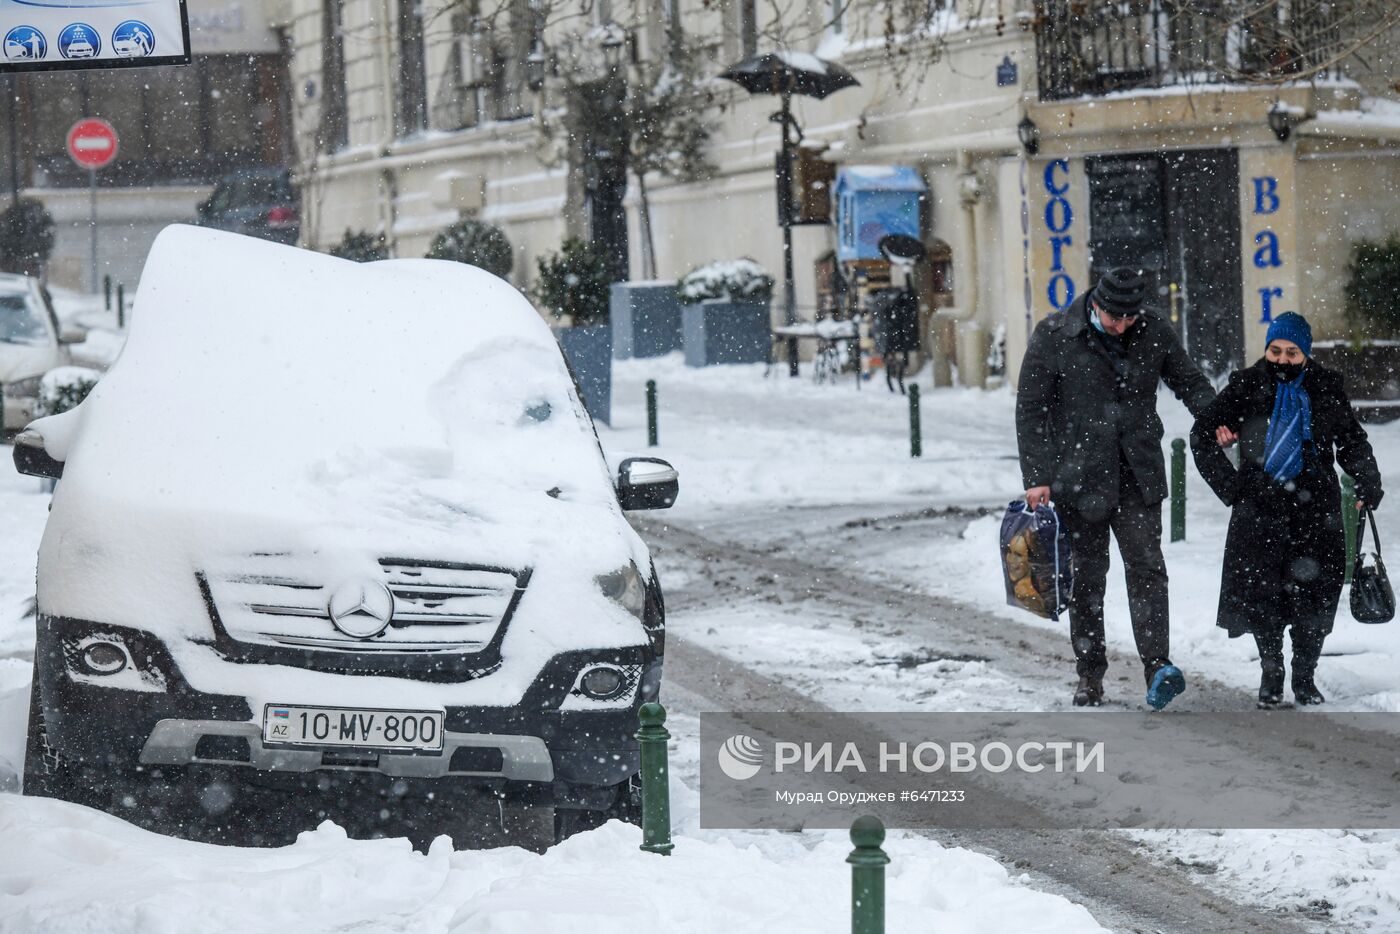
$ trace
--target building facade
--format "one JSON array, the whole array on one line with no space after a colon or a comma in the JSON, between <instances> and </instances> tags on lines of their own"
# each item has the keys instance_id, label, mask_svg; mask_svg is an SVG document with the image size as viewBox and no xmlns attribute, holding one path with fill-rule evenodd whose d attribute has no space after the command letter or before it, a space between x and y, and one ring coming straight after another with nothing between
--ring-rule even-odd
<instances>
[{"instance_id":1,"label":"building facade","mask_svg":"<svg viewBox=\"0 0 1400 934\"><path fill-rule=\"evenodd\" d=\"M88 172L71 160L65 147L68 130L80 119L97 116L112 124L120 139L117 160L97 173L98 273L134 287L151 242L164 225L194 220L196 204L208 196L213 182L223 174L249 167L285 165L291 162L290 118L285 87L286 65L281 40L260 0L189 0L192 62L187 66L48 72L10 76L15 102L0 129L9 185L44 203L55 219L55 249L47 270L50 283L74 289L91 289Z\"/></svg>"},{"instance_id":2,"label":"building facade","mask_svg":"<svg viewBox=\"0 0 1400 934\"><path fill-rule=\"evenodd\" d=\"M1347 335L1341 297L1352 242L1400 229L1400 104L1395 103L1394 43L1381 42L1366 56L1352 55L1345 24L1319 19L1329 4L1259 4L1274 18L1239 15L1246 0L1184 5L1152 0L1127 5L965 0L929 4L928 18L890 36L880 0L811 0L774 21L771 5L746 1L585 4L591 22L552 18L528 0L494 6L438 0L288 0L287 19L306 246L328 249L349 230L380 231L396 256L422 256L435 232L467 215L501 225L517 248L513 280L528 287L538 257L590 227L586 173L554 146L540 124L559 119L558 79L547 74L539 91L530 90L531 65L556 65L566 32L620 23L633 63L664 55L676 31L699 41L713 75L746 55L778 48L817 53L849 69L861 84L821 100L793 99L806 146L835 164L910 166L926 181L923 236L942 265L928 341L936 359L960 356L962 381L983 385L987 341L1004 348L1005 377L1013 379L1033 323L1070 303L1109 264L1141 265L1154 280L1153 304L1176 325L1193 356L1214 374L1258 356L1269 318L1288 309L1308 313L1322 337ZM715 80L703 87L714 130L708 155L718 170L704 181L647 180L656 276L672 279L709 260L750 256L776 273L783 266L774 181L776 99ZM811 318L820 304L820 269L837 242L835 224L802 226L794 230L798 313ZM631 269L641 269L643 233L635 183L626 192Z\"/></svg>"}]
</instances>

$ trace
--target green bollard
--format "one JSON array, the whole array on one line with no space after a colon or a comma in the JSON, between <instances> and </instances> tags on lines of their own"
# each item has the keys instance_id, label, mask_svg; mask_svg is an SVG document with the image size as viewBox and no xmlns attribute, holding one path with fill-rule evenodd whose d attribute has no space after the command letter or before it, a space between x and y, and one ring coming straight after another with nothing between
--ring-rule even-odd
<instances>
[{"instance_id":1,"label":"green bollard","mask_svg":"<svg viewBox=\"0 0 1400 934\"><path fill-rule=\"evenodd\" d=\"M124 285L119 283L116 287L116 298L117 324L119 329L124 328L125 322Z\"/></svg>"},{"instance_id":2,"label":"green bollard","mask_svg":"<svg viewBox=\"0 0 1400 934\"><path fill-rule=\"evenodd\" d=\"M1175 542L1186 540L1186 500L1185 441L1179 438L1172 441L1170 492L1171 503L1170 510L1170 541Z\"/></svg>"},{"instance_id":3,"label":"green bollard","mask_svg":"<svg viewBox=\"0 0 1400 934\"><path fill-rule=\"evenodd\" d=\"M855 847L846 860L852 867L852 934L885 934L885 867L891 860L881 847L886 835L883 823L874 816L861 816L854 821L850 830L850 838Z\"/></svg>"},{"instance_id":4,"label":"green bollard","mask_svg":"<svg viewBox=\"0 0 1400 934\"><path fill-rule=\"evenodd\" d=\"M103 276L103 286L104 310L111 311L112 293L112 282L110 273Z\"/></svg>"},{"instance_id":5,"label":"green bollard","mask_svg":"<svg viewBox=\"0 0 1400 934\"><path fill-rule=\"evenodd\" d=\"M668 742L670 735L664 726L666 711L660 703L646 703L639 710L640 730L635 734L641 745L642 825L643 840L640 850L668 856L675 845L671 841L669 806Z\"/></svg>"},{"instance_id":6,"label":"green bollard","mask_svg":"<svg viewBox=\"0 0 1400 934\"><path fill-rule=\"evenodd\" d=\"M648 446L653 447L658 446L657 403L657 392L655 380L648 380L646 384L646 400L648 431Z\"/></svg>"},{"instance_id":7,"label":"green bollard","mask_svg":"<svg viewBox=\"0 0 1400 934\"><path fill-rule=\"evenodd\" d=\"M922 453L919 390L918 384L910 384L908 392L910 419L910 445L911 457L920 458Z\"/></svg>"},{"instance_id":8,"label":"green bollard","mask_svg":"<svg viewBox=\"0 0 1400 934\"><path fill-rule=\"evenodd\" d=\"M1343 473L1341 480L1342 521L1345 539L1346 559L1344 583L1349 585L1352 580L1357 550L1357 534L1358 528L1354 479Z\"/></svg>"}]
</instances>

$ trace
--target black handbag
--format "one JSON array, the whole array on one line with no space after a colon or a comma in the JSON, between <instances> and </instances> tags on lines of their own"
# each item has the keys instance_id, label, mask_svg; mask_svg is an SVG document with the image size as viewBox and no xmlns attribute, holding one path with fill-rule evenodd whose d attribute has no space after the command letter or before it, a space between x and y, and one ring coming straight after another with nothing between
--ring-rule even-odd
<instances>
[{"instance_id":1,"label":"black handbag","mask_svg":"<svg viewBox=\"0 0 1400 934\"><path fill-rule=\"evenodd\" d=\"M1378 535L1372 510L1366 508L1358 520L1357 537L1358 549L1353 574L1350 593L1350 608L1353 616L1359 623L1378 624L1389 622L1395 615L1395 597L1382 560ZM1360 549L1365 526L1369 521L1374 545L1373 564L1368 566Z\"/></svg>"}]
</instances>

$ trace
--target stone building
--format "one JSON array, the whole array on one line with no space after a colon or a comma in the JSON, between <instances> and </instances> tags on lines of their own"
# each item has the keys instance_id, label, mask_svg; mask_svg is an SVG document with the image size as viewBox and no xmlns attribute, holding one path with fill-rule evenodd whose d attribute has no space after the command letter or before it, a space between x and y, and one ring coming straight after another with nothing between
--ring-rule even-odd
<instances>
[{"instance_id":1,"label":"stone building","mask_svg":"<svg viewBox=\"0 0 1400 934\"><path fill-rule=\"evenodd\" d=\"M556 78L530 91L530 66L553 62L564 31L617 23L632 61L665 55L671 29L706 42L712 74L747 54L779 47L816 53L848 68L862 84L821 100L793 100L806 145L832 163L913 166L928 184L923 236L944 268L923 283L938 324L927 339L936 356L961 354L961 379L981 386L986 340L997 340L1012 379L1033 322L1073 300L1107 264L1132 263L1150 271L1157 309L1175 322L1193 355L1215 373L1258 355L1268 318L1288 309L1309 313L1322 337L1347 334L1341 297L1351 242L1400 230L1400 119L1393 43L1380 41L1366 57L1350 54L1354 25L1327 3L1264 4L1241 0L1182 5L1159 0L1128 4L962 0L930 3L928 20L888 36L880 0L809 0L772 22L773 5L741 0L587 4L591 22L550 19L529 0L507 0L485 26L484 0L286 0L305 244L327 249L349 229L383 232L396 256L421 256L435 231L466 215L503 226L516 247L514 281L528 286L537 260L569 234L589 234L588 192L578 164L551 158L538 127L559 107ZM775 272L783 263L774 184L775 100L717 81L708 86L715 129L709 154L719 171L703 182L648 180L657 276L670 278L707 261L750 255ZM813 224L794 230L799 312L810 318L818 307L818 266L835 245L835 226ZM636 185L627 192L631 269L642 268Z\"/></svg>"}]
</instances>

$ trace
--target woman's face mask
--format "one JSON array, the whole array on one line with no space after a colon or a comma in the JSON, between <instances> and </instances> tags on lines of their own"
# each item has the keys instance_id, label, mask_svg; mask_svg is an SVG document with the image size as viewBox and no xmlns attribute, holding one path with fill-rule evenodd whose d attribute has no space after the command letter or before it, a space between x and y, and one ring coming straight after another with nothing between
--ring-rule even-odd
<instances>
[{"instance_id":1,"label":"woman's face mask","mask_svg":"<svg viewBox=\"0 0 1400 934\"><path fill-rule=\"evenodd\" d=\"M1293 342L1280 339L1269 343L1265 352L1265 366L1277 380L1288 382L1295 380L1301 373L1306 363L1306 358L1301 349Z\"/></svg>"},{"instance_id":2,"label":"woman's face mask","mask_svg":"<svg viewBox=\"0 0 1400 934\"><path fill-rule=\"evenodd\" d=\"M1288 363L1266 359L1265 364L1269 372L1278 380L1284 382L1291 382L1299 377L1304 368L1305 363Z\"/></svg>"}]
</instances>

